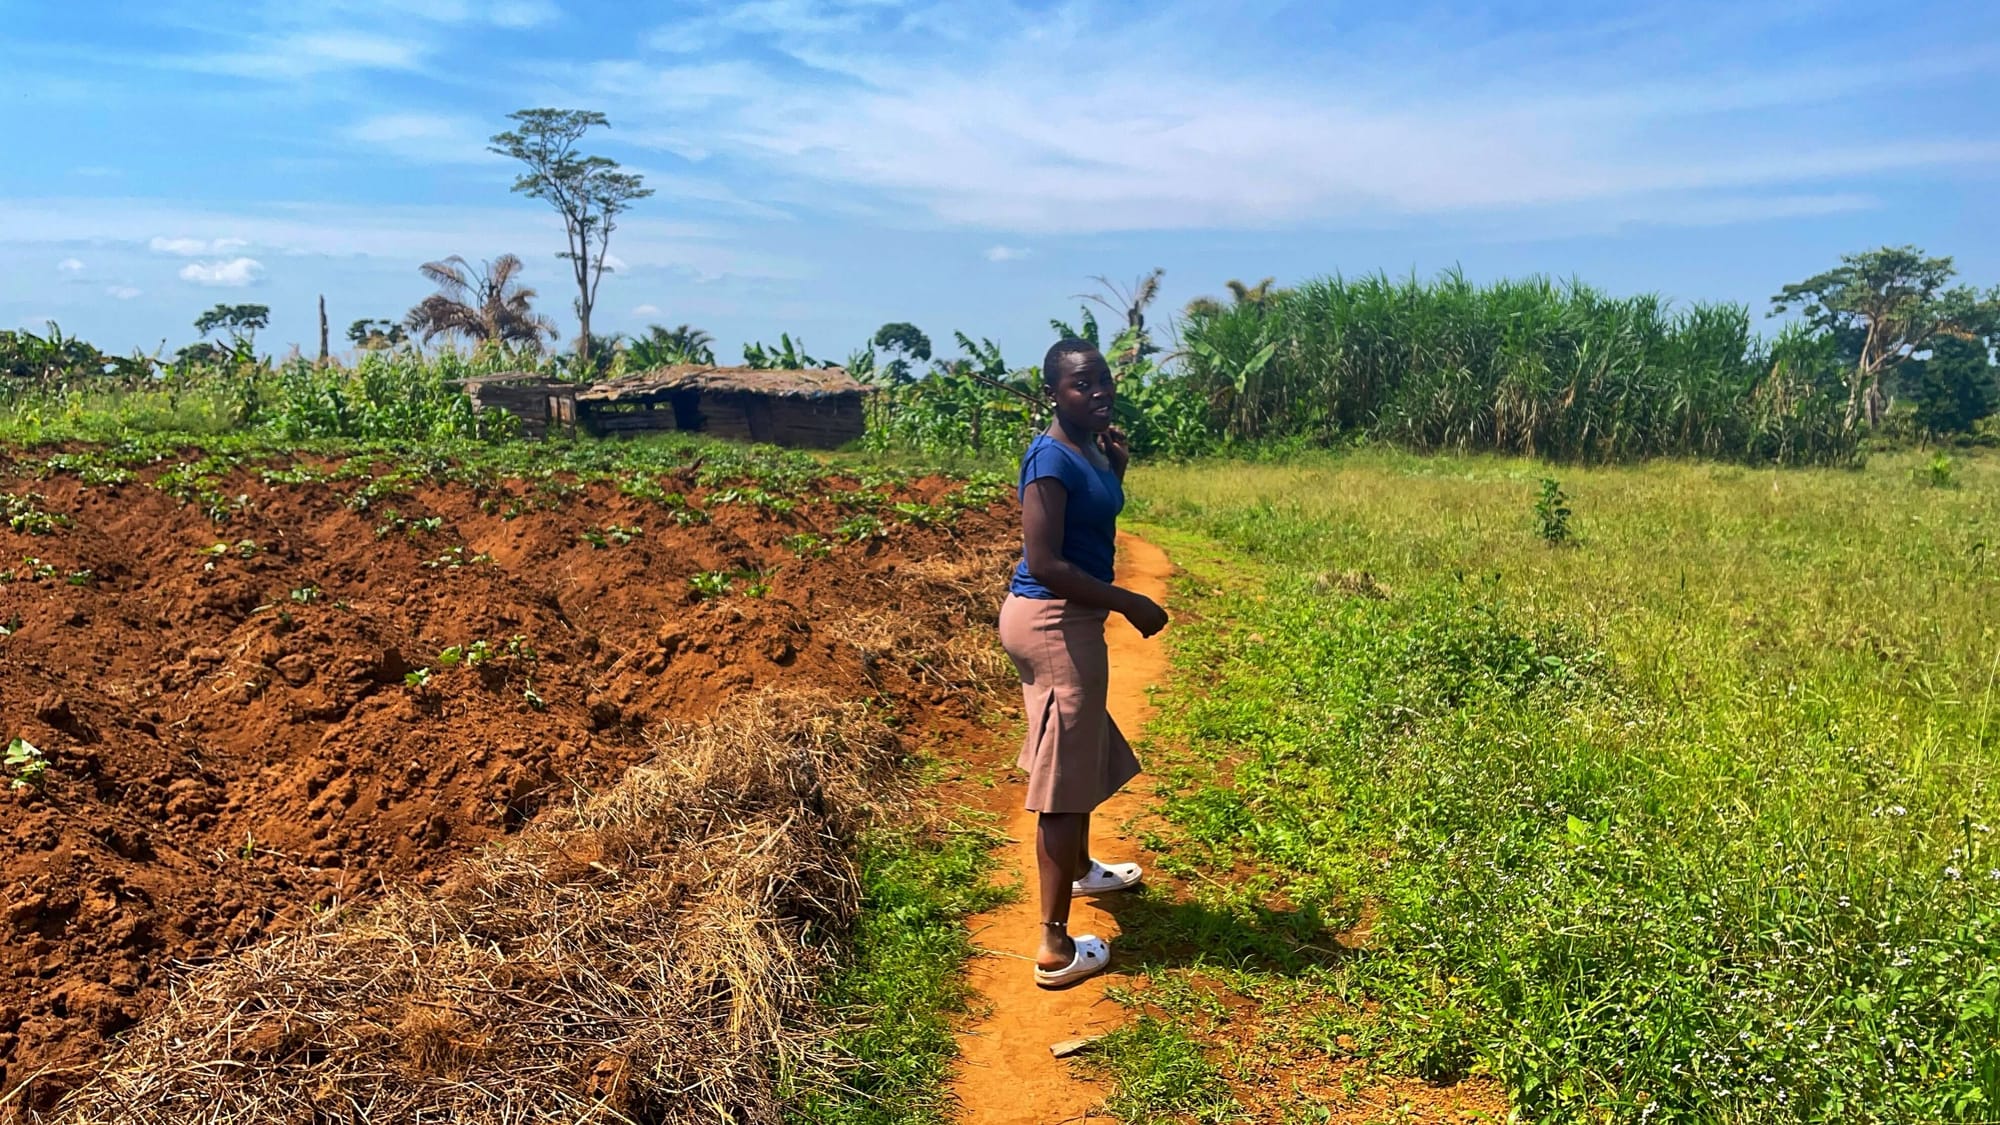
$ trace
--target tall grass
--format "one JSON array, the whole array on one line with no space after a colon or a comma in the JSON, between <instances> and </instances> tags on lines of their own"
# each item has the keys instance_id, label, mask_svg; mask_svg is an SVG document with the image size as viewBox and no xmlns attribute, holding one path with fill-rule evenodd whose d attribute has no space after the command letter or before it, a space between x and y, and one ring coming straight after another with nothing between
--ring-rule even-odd
<instances>
[{"instance_id":1,"label":"tall grass","mask_svg":"<svg viewBox=\"0 0 2000 1125\"><path fill-rule=\"evenodd\" d=\"M1480 286L1453 272L1430 283L1377 276L1313 280L1266 303L1244 304L1194 316L1182 330L1182 371L1208 401L1210 425L1240 441L1301 436L1320 442L1361 434L1420 449L1492 450L1571 460L1608 461L1672 454L1765 461L1829 462L1848 458L1853 445L1841 436L1839 386L1829 342L1793 330L1768 343L1755 335L1743 306L1700 303L1676 310L1655 296L1613 298L1580 283L1536 278Z\"/></svg>"},{"instance_id":2,"label":"tall grass","mask_svg":"<svg viewBox=\"0 0 2000 1125\"><path fill-rule=\"evenodd\" d=\"M1144 467L1132 481L1151 518L1225 544L1239 571L1197 571L1161 731L1188 748L1169 807L1183 856L1227 877L1241 853L1261 859L1297 910L1352 920L1379 905L1366 953L1303 973L1328 999L1366 997L1374 1030L1337 1029L1433 1080L1487 1072L1500 1077L1524 1120L1988 1122L2000 1115L2000 613L2000 576L1989 555L2000 512L2000 463L1968 462L1960 489L1932 486L1914 458L1879 458L1865 471L1767 471L1673 463L1562 472L1573 507L1573 546L1546 544L1533 508L1544 466L1503 458L1427 459L1380 453L1275 466Z\"/></svg>"}]
</instances>

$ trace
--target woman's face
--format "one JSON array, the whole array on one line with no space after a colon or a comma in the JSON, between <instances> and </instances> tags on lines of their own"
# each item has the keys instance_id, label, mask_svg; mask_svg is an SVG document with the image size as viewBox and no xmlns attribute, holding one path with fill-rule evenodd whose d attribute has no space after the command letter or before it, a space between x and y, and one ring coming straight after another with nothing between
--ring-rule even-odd
<instances>
[{"instance_id":1,"label":"woman's face","mask_svg":"<svg viewBox=\"0 0 2000 1125\"><path fill-rule=\"evenodd\" d=\"M1094 351L1064 354L1059 358L1060 374L1055 383L1047 388L1058 416L1071 431L1101 432L1110 426L1116 394L1114 377L1101 353Z\"/></svg>"}]
</instances>

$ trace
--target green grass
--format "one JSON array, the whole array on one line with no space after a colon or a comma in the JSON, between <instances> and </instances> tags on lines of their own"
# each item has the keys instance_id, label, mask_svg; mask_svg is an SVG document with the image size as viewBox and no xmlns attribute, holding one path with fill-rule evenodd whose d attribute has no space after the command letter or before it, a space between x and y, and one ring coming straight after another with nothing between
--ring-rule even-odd
<instances>
[{"instance_id":1,"label":"green grass","mask_svg":"<svg viewBox=\"0 0 2000 1125\"><path fill-rule=\"evenodd\" d=\"M1221 968L1260 1013L1252 1028L1190 1038L1209 1059L1224 1059L1250 1034L1271 1052L1348 1075L1350 1062L1440 1082L1491 1074L1526 1120L1881 1121L2000 1119L2000 851L1993 846L1999 757L2000 578L1988 556L2000 522L2000 464L1975 458L1957 467L1958 488L1930 487L1916 458L1880 459L1866 470L1763 471L1670 463L1557 473L1574 509L1572 546L1545 543L1534 507L1547 467L1523 461L1368 454L1282 465L1148 467L1132 488L1184 567L1173 688L1164 694L1151 760L1165 779L1169 865L1192 881L1193 903L1133 910L1124 929L1151 986ZM1129 1055L1120 1090L1156 1087L1161 1077L1144 1052ZM1358 951L1333 937L1367 918Z\"/></svg>"},{"instance_id":2,"label":"green grass","mask_svg":"<svg viewBox=\"0 0 2000 1125\"><path fill-rule=\"evenodd\" d=\"M949 1121L952 1115L946 1087L957 1052L952 1022L970 1000L963 969L973 950L965 919L1001 903L1009 892L990 883L988 854L999 838L987 832L928 833L883 826L863 839L859 859L864 896L845 967L828 984L821 1001L847 1022L816 1055L791 1097L791 1120L826 1125L917 1125Z\"/></svg>"}]
</instances>

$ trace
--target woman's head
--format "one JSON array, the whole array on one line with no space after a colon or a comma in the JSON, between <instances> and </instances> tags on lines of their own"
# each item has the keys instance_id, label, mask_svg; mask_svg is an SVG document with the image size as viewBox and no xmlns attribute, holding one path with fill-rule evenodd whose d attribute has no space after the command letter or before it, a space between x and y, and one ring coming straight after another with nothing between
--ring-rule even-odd
<instances>
[{"instance_id":1,"label":"woman's head","mask_svg":"<svg viewBox=\"0 0 2000 1125\"><path fill-rule=\"evenodd\" d=\"M1043 389L1054 405L1057 416L1071 433L1104 431L1110 424L1116 397L1115 382L1107 362L1094 344L1071 336L1059 341L1047 351L1043 365Z\"/></svg>"}]
</instances>

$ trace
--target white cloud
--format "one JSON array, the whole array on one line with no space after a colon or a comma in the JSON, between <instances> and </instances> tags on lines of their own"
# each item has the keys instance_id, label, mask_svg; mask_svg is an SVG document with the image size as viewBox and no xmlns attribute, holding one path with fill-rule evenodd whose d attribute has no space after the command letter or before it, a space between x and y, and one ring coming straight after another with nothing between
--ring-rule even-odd
<instances>
[{"instance_id":1,"label":"white cloud","mask_svg":"<svg viewBox=\"0 0 2000 1125\"><path fill-rule=\"evenodd\" d=\"M248 245L244 240L235 238L217 238L212 240L186 237L165 237L155 236L148 241L149 248L156 252L186 257L225 253Z\"/></svg>"},{"instance_id":2,"label":"white cloud","mask_svg":"<svg viewBox=\"0 0 2000 1125\"><path fill-rule=\"evenodd\" d=\"M68 275L75 275L80 273L85 269L85 264L77 258L71 257L65 259L58 263L57 270L61 273Z\"/></svg>"},{"instance_id":3,"label":"white cloud","mask_svg":"<svg viewBox=\"0 0 2000 1125\"><path fill-rule=\"evenodd\" d=\"M505 159L487 149L488 138L493 130L475 120L461 116L417 113L387 113L366 118L343 129L341 134L353 142L409 160L422 163L465 164L491 163Z\"/></svg>"},{"instance_id":4,"label":"white cloud","mask_svg":"<svg viewBox=\"0 0 2000 1125\"><path fill-rule=\"evenodd\" d=\"M1031 255L1032 251L1028 248L1012 247L1004 245L995 245L984 251L984 257L989 261L998 263L1022 259Z\"/></svg>"},{"instance_id":5,"label":"white cloud","mask_svg":"<svg viewBox=\"0 0 2000 1125\"><path fill-rule=\"evenodd\" d=\"M45 245L60 251L81 242L124 242L184 256L234 257L233 250L255 245L260 255L310 255L341 259L388 258L415 280L417 264L458 252L474 262L511 251L524 257L543 292L571 285L566 266L553 258L564 242L561 222L550 209L526 203L513 206L298 204L265 204L225 212L138 198L9 199L0 209L0 243ZM805 259L789 251L762 249L744 243L732 228L651 217L642 212L621 217L616 236L619 254L632 268L683 271L693 278L797 280L814 274ZM186 233L163 239L151 233L164 229Z\"/></svg>"},{"instance_id":6,"label":"white cloud","mask_svg":"<svg viewBox=\"0 0 2000 1125\"><path fill-rule=\"evenodd\" d=\"M343 30L298 32L256 39L249 50L169 60L173 64L200 71L249 78L276 80L298 80L334 72L354 70L409 71L419 69L430 51L429 42L409 35L395 37Z\"/></svg>"},{"instance_id":7,"label":"white cloud","mask_svg":"<svg viewBox=\"0 0 2000 1125\"><path fill-rule=\"evenodd\" d=\"M487 15L488 21L498 27L509 29L524 29L555 21L561 14L557 6L547 0L502 0L490 8Z\"/></svg>"},{"instance_id":8,"label":"white cloud","mask_svg":"<svg viewBox=\"0 0 2000 1125\"><path fill-rule=\"evenodd\" d=\"M1798 125L1830 101L1873 96L1880 86L1920 82L1798 52L1772 68L1731 36L1783 38L1786 15L1715 8L1714 21L1685 22L1664 7L1518 33L1417 11L1397 20L1346 19L1339 54L1325 53L1316 34L1260 43L1244 19L1170 0L1137 19L1085 2L1040 11L948 1L893 11L864 0L760 0L708 8L648 37L655 51L740 37L763 49L731 58L599 62L576 71L577 92L620 122L619 140L706 158L710 154L763 165L770 177L766 198L791 187L825 207L841 192L923 220L1014 232L1235 228L1330 222L1367 224L1470 213L1513 214L1604 204L1629 221L1672 221L1718 191L1860 198L1857 177L2000 165L2000 141L1905 129L1901 138L1864 127L1832 134ZM1753 207L1722 200L1700 222ZM1062 83L1023 81L1032 73L1063 73Z\"/></svg>"},{"instance_id":9,"label":"white cloud","mask_svg":"<svg viewBox=\"0 0 2000 1125\"><path fill-rule=\"evenodd\" d=\"M238 257L234 259L192 263L182 268L179 275L182 279L206 286L223 287L242 287L253 283L264 268L257 260L246 257Z\"/></svg>"},{"instance_id":10,"label":"white cloud","mask_svg":"<svg viewBox=\"0 0 2000 1125\"><path fill-rule=\"evenodd\" d=\"M650 317L659 315L661 311L659 307L651 304L642 304L635 307L631 310L631 315L642 317Z\"/></svg>"},{"instance_id":11,"label":"white cloud","mask_svg":"<svg viewBox=\"0 0 2000 1125\"><path fill-rule=\"evenodd\" d=\"M106 295L121 301L131 300L143 295L143 290L127 285L117 285L109 287L105 290Z\"/></svg>"},{"instance_id":12,"label":"white cloud","mask_svg":"<svg viewBox=\"0 0 2000 1125\"><path fill-rule=\"evenodd\" d=\"M606 252L602 259L606 273L613 273L626 272L629 268L628 264L616 255Z\"/></svg>"}]
</instances>

